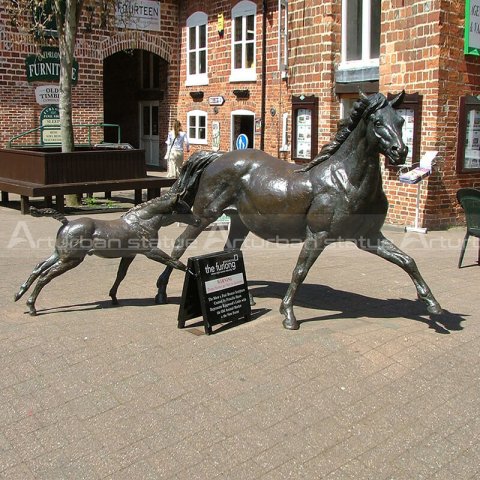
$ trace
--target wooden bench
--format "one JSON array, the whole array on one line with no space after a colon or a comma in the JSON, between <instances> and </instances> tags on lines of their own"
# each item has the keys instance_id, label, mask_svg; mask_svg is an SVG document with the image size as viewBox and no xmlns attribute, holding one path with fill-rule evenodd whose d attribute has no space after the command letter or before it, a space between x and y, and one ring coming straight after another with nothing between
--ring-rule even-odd
<instances>
[{"instance_id":1,"label":"wooden bench","mask_svg":"<svg viewBox=\"0 0 480 480\"><path fill-rule=\"evenodd\" d=\"M0 178L1 203L5 203L9 201L8 193L14 193L20 195L20 201L21 213L25 214L29 213L30 197L45 197L47 203L51 204L53 195L55 198L55 209L61 212L64 212L64 196L68 194L76 194L100 192L106 192L107 194L113 191L134 190L134 201L136 205L142 202L142 190L147 188L147 200L159 196L162 188L170 187L175 181L175 179L162 177L150 176L142 178L102 181L59 184L40 184L4 178Z\"/></svg>"}]
</instances>

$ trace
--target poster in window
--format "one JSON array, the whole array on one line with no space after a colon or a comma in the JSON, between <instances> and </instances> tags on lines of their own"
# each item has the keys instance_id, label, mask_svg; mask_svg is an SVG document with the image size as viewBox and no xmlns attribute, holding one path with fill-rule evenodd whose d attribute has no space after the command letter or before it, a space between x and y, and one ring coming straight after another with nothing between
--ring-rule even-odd
<instances>
[{"instance_id":1,"label":"poster in window","mask_svg":"<svg viewBox=\"0 0 480 480\"><path fill-rule=\"evenodd\" d=\"M469 169L476 169L480 168L480 110L472 109L468 111L466 118L466 127L465 150L464 168Z\"/></svg>"},{"instance_id":2,"label":"poster in window","mask_svg":"<svg viewBox=\"0 0 480 480\"><path fill-rule=\"evenodd\" d=\"M414 117L415 113L413 109L407 108L401 108L397 109L397 113L405 120L402 130L402 137L405 144L408 148L408 152L406 161L407 165L412 163L413 153L414 131Z\"/></svg>"},{"instance_id":3,"label":"poster in window","mask_svg":"<svg viewBox=\"0 0 480 480\"><path fill-rule=\"evenodd\" d=\"M312 113L310 109L297 109L296 128L296 136L297 134L296 143L296 157L300 159L311 159L311 135L312 117Z\"/></svg>"}]
</instances>

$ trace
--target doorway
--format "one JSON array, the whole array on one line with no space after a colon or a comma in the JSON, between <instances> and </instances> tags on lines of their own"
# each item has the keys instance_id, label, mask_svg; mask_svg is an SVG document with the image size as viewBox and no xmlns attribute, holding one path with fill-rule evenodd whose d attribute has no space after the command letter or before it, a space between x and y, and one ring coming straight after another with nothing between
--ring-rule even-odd
<instances>
[{"instance_id":1,"label":"doorway","mask_svg":"<svg viewBox=\"0 0 480 480\"><path fill-rule=\"evenodd\" d=\"M159 130L158 126L159 112L159 101L142 101L140 104L140 148L145 150L146 165L159 166Z\"/></svg>"},{"instance_id":2,"label":"doorway","mask_svg":"<svg viewBox=\"0 0 480 480\"><path fill-rule=\"evenodd\" d=\"M164 99L168 90L168 62L154 53L144 50L130 50L116 53L104 59L103 89L104 101L104 122L108 124L120 125L121 133L121 142L130 144L135 148L145 149L145 161L147 165L163 167L163 159L160 159L160 145L159 138L167 137L168 129L167 114L168 108ZM110 128L105 130L104 137L106 142L117 142L116 129Z\"/></svg>"},{"instance_id":3,"label":"doorway","mask_svg":"<svg viewBox=\"0 0 480 480\"><path fill-rule=\"evenodd\" d=\"M231 150L236 150L237 148L236 142L240 134L246 135L248 142L245 148L255 148L254 137L254 130L255 116L254 112L246 110L238 110L232 112L231 131Z\"/></svg>"}]
</instances>

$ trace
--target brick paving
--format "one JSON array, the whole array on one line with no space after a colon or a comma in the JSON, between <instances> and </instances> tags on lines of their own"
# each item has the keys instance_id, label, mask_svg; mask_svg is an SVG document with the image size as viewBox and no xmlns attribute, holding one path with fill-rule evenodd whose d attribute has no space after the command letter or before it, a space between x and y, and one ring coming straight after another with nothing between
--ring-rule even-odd
<instances>
[{"instance_id":1,"label":"brick paving","mask_svg":"<svg viewBox=\"0 0 480 480\"><path fill-rule=\"evenodd\" d=\"M283 330L278 308L301 246L264 244L251 236L244 249L247 276L256 301L253 320L206 337L200 324L181 331L175 327L184 275L174 271L169 288L170 304L154 306L155 280L162 267L142 257L135 259L119 292L120 307L111 307L108 295L119 261L88 257L82 265L50 283L39 296L37 318L26 314L25 297L15 304L11 298L37 262L50 255L58 223L52 219L21 216L16 209L0 208L0 303L0 479L173 479L177 480L212 479L376 479L480 479L480 344L479 299L480 267L476 265L476 239L471 240L465 259L466 268L456 268L464 230L460 228L423 235L386 227L385 234L416 259L419 268L446 312L432 323L423 304L416 300L413 284L403 271L348 244L332 245L321 255L298 294L295 311L302 327L296 332ZM226 231L205 231L184 257L222 249ZM167 251L182 227L174 225L160 231ZM106 213L98 218L114 218L119 213Z\"/></svg>"}]
</instances>

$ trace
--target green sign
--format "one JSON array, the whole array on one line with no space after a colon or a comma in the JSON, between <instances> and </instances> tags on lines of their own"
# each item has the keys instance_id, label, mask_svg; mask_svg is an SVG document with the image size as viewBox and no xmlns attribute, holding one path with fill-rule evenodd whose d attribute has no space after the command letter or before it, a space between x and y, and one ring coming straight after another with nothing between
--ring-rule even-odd
<instances>
[{"instance_id":1,"label":"green sign","mask_svg":"<svg viewBox=\"0 0 480 480\"><path fill-rule=\"evenodd\" d=\"M480 0L466 0L465 7L466 8L465 13L464 46L464 54L480 55Z\"/></svg>"},{"instance_id":2,"label":"green sign","mask_svg":"<svg viewBox=\"0 0 480 480\"><path fill-rule=\"evenodd\" d=\"M33 54L27 56L25 61L26 65L27 82L44 81L49 81L58 82L60 77L60 56L58 48L54 47L42 47L41 53L38 55ZM76 85L78 81L78 72L79 70L78 63L74 58L72 73L72 79L73 85Z\"/></svg>"},{"instance_id":3,"label":"green sign","mask_svg":"<svg viewBox=\"0 0 480 480\"><path fill-rule=\"evenodd\" d=\"M43 109L40 115L40 125L43 127L41 131L41 145L56 145L61 144L60 117L59 108L55 105L50 105Z\"/></svg>"}]
</instances>

